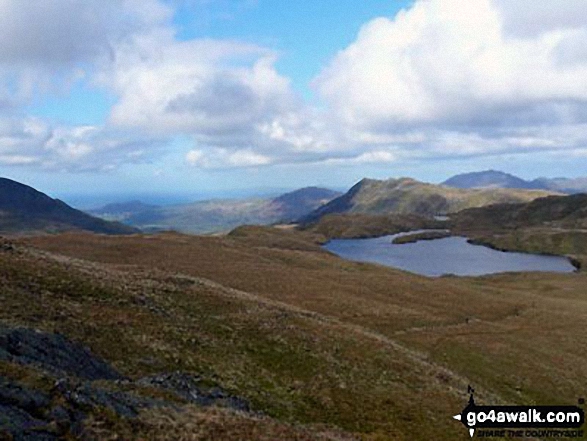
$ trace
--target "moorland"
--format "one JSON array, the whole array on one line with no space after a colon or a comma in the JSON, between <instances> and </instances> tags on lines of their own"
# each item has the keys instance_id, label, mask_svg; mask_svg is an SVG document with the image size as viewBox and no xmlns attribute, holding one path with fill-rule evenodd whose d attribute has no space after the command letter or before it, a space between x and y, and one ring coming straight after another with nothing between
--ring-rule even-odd
<instances>
[{"instance_id":1,"label":"moorland","mask_svg":"<svg viewBox=\"0 0 587 441\"><path fill-rule=\"evenodd\" d=\"M510 273L479 277L442 277L433 279L378 265L345 261L325 251L320 245L335 237L365 237L448 224L420 214L337 213L297 227L243 226L221 236L199 236L176 233L109 235L80 231L7 237L0 243L0 409L0 434L44 440L66 438L103 439L279 439L452 440L469 438L463 426L451 418L466 405L468 385L475 387L477 402L491 404L575 404L587 384L587 344L584 338L584 318L587 314L586 275L582 270L572 274ZM469 234L507 248L510 236L527 245L525 238L549 231L548 239L532 242L539 252L569 254L557 234L571 234L572 254L582 261L585 196L556 196L513 205L470 209L451 214L448 226L456 234ZM559 247L549 251L549 242Z\"/></svg>"}]
</instances>

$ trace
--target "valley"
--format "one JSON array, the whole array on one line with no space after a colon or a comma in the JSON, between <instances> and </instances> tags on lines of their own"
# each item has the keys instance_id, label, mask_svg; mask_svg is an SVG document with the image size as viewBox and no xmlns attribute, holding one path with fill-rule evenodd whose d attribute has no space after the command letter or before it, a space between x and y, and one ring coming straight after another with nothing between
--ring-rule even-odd
<instances>
[{"instance_id":1,"label":"valley","mask_svg":"<svg viewBox=\"0 0 587 441\"><path fill-rule=\"evenodd\" d=\"M447 220L438 220L421 212L389 213L350 212L326 214L296 226L240 226L226 234L202 236L172 232L108 235L74 229L56 234L18 234L3 238L0 248L0 392L9 425L0 418L0 431L17 437L31 435L31 423L49 440L65 437L141 439L191 439L404 440L451 440L466 436L463 427L451 418L466 404L468 385L475 387L477 402L492 404L573 404L587 381L586 347L582 334L587 306L585 273L517 272L471 277L427 277L376 264L345 261L322 247L333 239L373 238L416 230L446 230L502 249L566 255L580 262L584 259L584 195L539 197L520 191L530 202L491 205L450 213ZM408 247L452 239L443 234L406 235L405 245L393 245L385 236L386 246ZM76 361L81 346L90 365Z\"/></svg>"},{"instance_id":2,"label":"valley","mask_svg":"<svg viewBox=\"0 0 587 441\"><path fill-rule=\"evenodd\" d=\"M452 439L462 435L462 427L449 418L466 403L466 384L474 384L480 401L494 403L573 402L587 379L584 356L587 352L581 330L587 305L584 295L585 274L565 275L522 273L470 278L441 278L435 280L375 265L347 262L320 249L314 234L263 227L243 227L224 237L200 237L175 234L111 237L74 233L14 240L13 251L2 253L3 301L2 321L66 335L81 340L125 375L134 378L178 370L199 374L249 402L272 421L223 411L215 416L239 427L260 424L306 434L295 439L320 439L322 432L332 439L358 438L373 439ZM181 412L159 426L148 411L138 422L113 416L93 415L93 421L105 430L128 434L130 430L170 430L169 424L181 418Z\"/></svg>"}]
</instances>

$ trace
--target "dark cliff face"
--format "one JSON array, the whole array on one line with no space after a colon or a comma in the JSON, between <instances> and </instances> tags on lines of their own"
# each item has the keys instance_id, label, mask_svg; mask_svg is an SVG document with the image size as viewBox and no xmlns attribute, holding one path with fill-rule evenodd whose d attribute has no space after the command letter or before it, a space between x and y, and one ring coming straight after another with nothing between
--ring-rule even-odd
<instances>
[{"instance_id":1,"label":"dark cliff face","mask_svg":"<svg viewBox=\"0 0 587 441\"><path fill-rule=\"evenodd\" d=\"M6 178L0 178L0 232L15 233L23 233L31 231L37 231L54 232L72 230L84 230L107 234L131 234L139 231L133 228L95 218L71 207L58 199L54 199L28 186Z\"/></svg>"}]
</instances>

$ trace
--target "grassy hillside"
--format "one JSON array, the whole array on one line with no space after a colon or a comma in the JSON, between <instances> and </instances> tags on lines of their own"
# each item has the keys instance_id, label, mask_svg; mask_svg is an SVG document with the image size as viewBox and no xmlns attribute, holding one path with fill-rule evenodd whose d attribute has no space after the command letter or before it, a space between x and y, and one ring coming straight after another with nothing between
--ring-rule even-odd
<instances>
[{"instance_id":1,"label":"grassy hillside","mask_svg":"<svg viewBox=\"0 0 587 441\"><path fill-rule=\"evenodd\" d=\"M326 240L338 238L360 238L375 237L409 231L411 230L444 228L445 223L414 214L394 215L341 214L331 214L320 218L317 222L300 226L303 231L309 232L323 236Z\"/></svg>"},{"instance_id":2,"label":"grassy hillside","mask_svg":"<svg viewBox=\"0 0 587 441\"><path fill-rule=\"evenodd\" d=\"M138 230L115 222L109 222L91 216L73 208L61 201L50 197L26 185L4 178L0 178L0 232L14 234L41 233L53 233L74 230L83 230L107 234L130 234L138 232Z\"/></svg>"},{"instance_id":3,"label":"grassy hillside","mask_svg":"<svg viewBox=\"0 0 587 441\"><path fill-rule=\"evenodd\" d=\"M305 223L311 223L328 214L356 213L367 214L416 214L424 216L431 216L456 212L467 208L483 206L498 203L506 203L525 202L552 194L544 191L508 189L458 189L419 182L408 178L381 180L363 179L344 195L319 208L301 220Z\"/></svg>"},{"instance_id":4,"label":"grassy hillside","mask_svg":"<svg viewBox=\"0 0 587 441\"><path fill-rule=\"evenodd\" d=\"M587 194L577 194L568 196L553 196L534 200L526 204L498 205L465 210L453 216L451 220L451 227L454 232L471 236L476 242L486 244L500 249L555 254L569 256L584 268L587 264Z\"/></svg>"},{"instance_id":5,"label":"grassy hillside","mask_svg":"<svg viewBox=\"0 0 587 441\"><path fill-rule=\"evenodd\" d=\"M509 274L486 277L430 279L375 265L347 262L321 250L309 233L256 227L239 229L227 237L192 237L173 234L137 237L103 238L82 234L34 238L19 242L45 251L22 249L20 257L2 258L4 297L1 320L60 332L82 341L126 375L136 378L171 369L200 373L233 394L242 397L273 420L259 424L280 425L297 430L359 437L363 439L447 440L464 439L463 427L450 418L465 405L467 383L476 386L480 403L574 403L587 381L587 344L582 336L587 306L584 294L585 274ZM149 414L141 416L146 428L165 427L178 417L158 426ZM130 423L116 422L122 432Z\"/></svg>"}]
</instances>

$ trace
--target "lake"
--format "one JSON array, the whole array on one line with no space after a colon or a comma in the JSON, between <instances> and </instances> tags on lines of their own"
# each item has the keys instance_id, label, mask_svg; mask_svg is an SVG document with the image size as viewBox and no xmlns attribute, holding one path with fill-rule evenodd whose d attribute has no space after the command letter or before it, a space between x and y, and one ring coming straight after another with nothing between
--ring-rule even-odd
<instances>
[{"instance_id":1,"label":"lake","mask_svg":"<svg viewBox=\"0 0 587 441\"><path fill-rule=\"evenodd\" d=\"M505 272L516 272L539 271L568 273L576 271L574 267L565 257L540 255L512 252L501 252L484 246L468 244L466 237L454 237L397 245L391 243L393 238L414 232L393 235L366 239L337 239L331 241L323 247L333 253L348 260L376 263L427 276L437 277L446 274L452 274L462 276L474 276Z\"/></svg>"}]
</instances>

